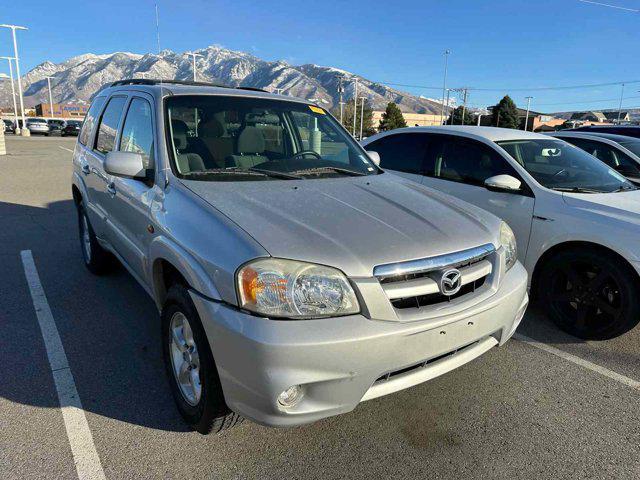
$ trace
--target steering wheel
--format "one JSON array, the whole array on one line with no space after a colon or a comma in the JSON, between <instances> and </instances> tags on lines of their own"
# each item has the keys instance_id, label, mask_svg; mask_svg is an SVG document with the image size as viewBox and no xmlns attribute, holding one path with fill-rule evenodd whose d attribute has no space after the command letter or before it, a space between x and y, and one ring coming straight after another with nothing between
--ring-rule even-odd
<instances>
[{"instance_id":1,"label":"steering wheel","mask_svg":"<svg viewBox=\"0 0 640 480\"><path fill-rule=\"evenodd\" d=\"M305 155L309 155L314 156L317 160L322 160L322 156L316 152L312 150L305 150L298 152L291 157L292 159L301 158L305 156Z\"/></svg>"}]
</instances>

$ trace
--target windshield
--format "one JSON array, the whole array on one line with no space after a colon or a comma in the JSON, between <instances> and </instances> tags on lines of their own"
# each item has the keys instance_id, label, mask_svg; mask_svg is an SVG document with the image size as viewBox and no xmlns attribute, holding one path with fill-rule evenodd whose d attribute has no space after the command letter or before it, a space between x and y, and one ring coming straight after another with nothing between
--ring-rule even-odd
<instances>
[{"instance_id":1,"label":"windshield","mask_svg":"<svg viewBox=\"0 0 640 480\"><path fill-rule=\"evenodd\" d=\"M496 142L533 176L535 180L545 187L562 191L570 191L590 193L609 192L636 189L624 177L608 166L582 150L564 141L551 139L528 139Z\"/></svg>"},{"instance_id":2,"label":"windshield","mask_svg":"<svg viewBox=\"0 0 640 480\"><path fill-rule=\"evenodd\" d=\"M171 151L178 176L192 180L213 181L222 181L317 178L376 174L380 172L348 133L328 114L321 108L297 102L234 96L177 96L166 99L165 105Z\"/></svg>"}]
</instances>

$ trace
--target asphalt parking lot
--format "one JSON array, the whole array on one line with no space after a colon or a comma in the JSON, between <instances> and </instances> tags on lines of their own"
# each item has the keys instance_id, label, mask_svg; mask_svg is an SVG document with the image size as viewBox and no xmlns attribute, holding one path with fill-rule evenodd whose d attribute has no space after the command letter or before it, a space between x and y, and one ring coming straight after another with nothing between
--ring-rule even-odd
<instances>
[{"instance_id":1,"label":"asphalt parking lot","mask_svg":"<svg viewBox=\"0 0 640 480\"><path fill-rule=\"evenodd\" d=\"M96 452L96 475L108 478L614 478L640 478L640 328L608 342L585 342L562 333L550 324L540 306L528 312L516 339L449 374L403 392L361 404L354 412L299 428L273 430L247 422L223 434L204 437L187 429L175 409L162 363L157 312L152 301L122 267L100 279L89 274L81 263L70 184L73 138L18 138L7 136L8 155L0 157L0 382L0 479L77 478L78 448ZM34 304L23 261L25 251L30 251L77 388L90 436L73 439L79 430L65 421L75 407L66 404L61 409L39 322L42 308Z\"/></svg>"}]
</instances>

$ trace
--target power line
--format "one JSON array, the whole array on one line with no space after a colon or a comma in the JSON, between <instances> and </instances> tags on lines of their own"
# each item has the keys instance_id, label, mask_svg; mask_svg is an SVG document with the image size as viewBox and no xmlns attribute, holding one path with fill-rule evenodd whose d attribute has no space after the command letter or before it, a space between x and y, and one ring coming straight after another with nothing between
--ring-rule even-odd
<instances>
[{"instance_id":1,"label":"power line","mask_svg":"<svg viewBox=\"0 0 640 480\"><path fill-rule=\"evenodd\" d=\"M572 104L579 104L598 103L603 102L618 101L619 97L615 98L603 99L592 100L578 101L567 102L545 103L539 103L536 105L545 106L569 105ZM640 98L640 96L630 96L625 98L625 100L632 99L636 99Z\"/></svg>"},{"instance_id":2,"label":"power line","mask_svg":"<svg viewBox=\"0 0 640 480\"><path fill-rule=\"evenodd\" d=\"M583 3L586 3L605 7L610 8L639 13L640 13L640 10L614 5L599 2L588 0L577 0Z\"/></svg>"},{"instance_id":3,"label":"power line","mask_svg":"<svg viewBox=\"0 0 640 480\"><path fill-rule=\"evenodd\" d=\"M623 84L636 84L640 83L640 80L634 80L630 81L622 81L592 84L571 85L561 86L534 87L524 88L520 87L516 88L511 87L493 88L484 88L468 87L468 90L492 92L503 92L508 91L515 92L520 91L524 92L535 91L565 90L572 89L583 89L608 86L620 86ZM405 84L390 82L373 82L371 83L392 86L398 86L408 88L414 88L428 90L441 90L441 87L419 85Z\"/></svg>"}]
</instances>

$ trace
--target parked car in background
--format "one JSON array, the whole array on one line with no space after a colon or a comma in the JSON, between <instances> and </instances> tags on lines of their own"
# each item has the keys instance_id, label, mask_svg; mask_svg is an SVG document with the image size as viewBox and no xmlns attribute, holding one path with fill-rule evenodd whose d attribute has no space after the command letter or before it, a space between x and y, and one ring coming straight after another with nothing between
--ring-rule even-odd
<instances>
[{"instance_id":1,"label":"parked car in background","mask_svg":"<svg viewBox=\"0 0 640 480\"><path fill-rule=\"evenodd\" d=\"M26 126L31 134L40 134L48 136L50 132L50 128L48 123L46 119L40 118L26 118Z\"/></svg>"},{"instance_id":2,"label":"parked car in background","mask_svg":"<svg viewBox=\"0 0 640 480\"><path fill-rule=\"evenodd\" d=\"M599 133L566 131L547 134L566 141L582 149L605 163L626 177L636 185L640 185L640 139L625 136Z\"/></svg>"},{"instance_id":3,"label":"parked car in background","mask_svg":"<svg viewBox=\"0 0 640 480\"><path fill-rule=\"evenodd\" d=\"M593 132L613 134L640 138L640 126L626 125L591 125L589 126L584 126L569 130L574 131Z\"/></svg>"},{"instance_id":4,"label":"parked car in background","mask_svg":"<svg viewBox=\"0 0 640 480\"><path fill-rule=\"evenodd\" d=\"M65 123L63 120L52 119L48 119L47 122L49 126L49 133L52 135L61 135L61 133Z\"/></svg>"},{"instance_id":5,"label":"parked car in background","mask_svg":"<svg viewBox=\"0 0 640 480\"><path fill-rule=\"evenodd\" d=\"M81 251L88 270L102 273L115 255L151 295L160 311L163 353L172 393L185 420L202 434L230 427L241 415L270 426L294 426L353 410L360 402L404 389L448 372L509 339L517 327L528 304L526 271L518 261L515 237L508 225L486 211L381 171L341 125L323 109L307 101L251 89L214 87L192 82L133 80L116 82L95 96L83 125L73 157L73 197L77 206Z\"/></svg>"},{"instance_id":6,"label":"parked car in background","mask_svg":"<svg viewBox=\"0 0 640 480\"><path fill-rule=\"evenodd\" d=\"M5 127L5 133L11 133L15 134L15 126L14 122L10 120L5 119L4 118L3 123Z\"/></svg>"},{"instance_id":7,"label":"parked car in background","mask_svg":"<svg viewBox=\"0 0 640 480\"><path fill-rule=\"evenodd\" d=\"M640 241L640 191L616 171L582 150L562 140L543 135L516 130L473 126L445 126L401 129L379 134L363 142L366 149L377 152L381 158L381 166L423 185L436 189L485 209L504 219L514 230L519 246L519 257L530 274L532 293L540 300L559 327L578 337L586 339L607 339L628 331L640 321Z\"/></svg>"},{"instance_id":8,"label":"parked car in background","mask_svg":"<svg viewBox=\"0 0 640 480\"><path fill-rule=\"evenodd\" d=\"M64 125L61 131L61 136L78 136L82 122L78 120L67 120Z\"/></svg>"}]
</instances>

